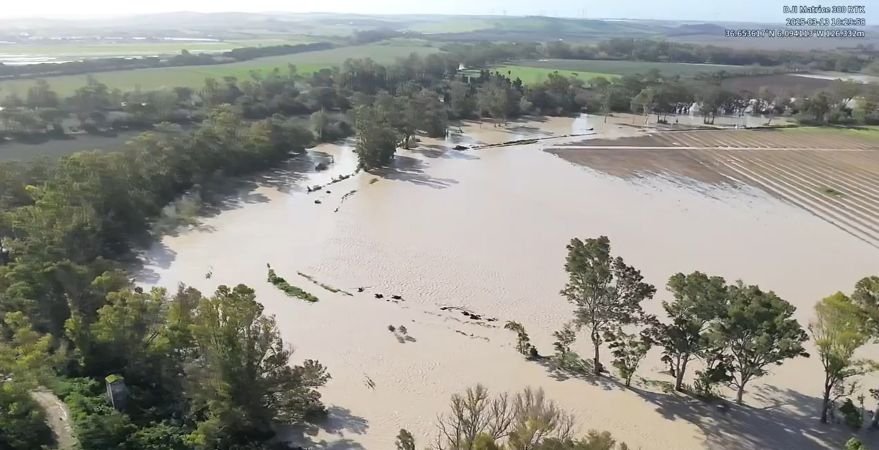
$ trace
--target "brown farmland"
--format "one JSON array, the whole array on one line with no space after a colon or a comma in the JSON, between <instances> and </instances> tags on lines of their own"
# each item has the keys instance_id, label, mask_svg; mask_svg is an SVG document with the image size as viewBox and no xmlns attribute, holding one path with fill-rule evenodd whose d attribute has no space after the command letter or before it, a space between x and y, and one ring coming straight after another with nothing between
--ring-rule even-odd
<instances>
[{"instance_id":1,"label":"brown farmland","mask_svg":"<svg viewBox=\"0 0 879 450\"><path fill-rule=\"evenodd\" d=\"M733 187L744 185L756 187L811 213L869 244L879 249L879 141L865 137L826 133L789 133L774 131L725 130L710 131L669 132L615 140L591 140L576 144L556 147L546 150L569 161L615 176L626 178L652 176L671 177L697 188L706 184Z\"/></svg>"}]
</instances>

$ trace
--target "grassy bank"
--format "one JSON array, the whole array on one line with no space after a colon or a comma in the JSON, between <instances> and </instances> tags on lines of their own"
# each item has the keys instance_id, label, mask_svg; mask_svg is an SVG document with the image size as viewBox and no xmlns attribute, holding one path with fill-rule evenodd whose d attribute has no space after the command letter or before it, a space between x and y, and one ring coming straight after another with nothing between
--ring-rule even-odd
<instances>
[{"instance_id":1,"label":"grassy bank","mask_svg":"<svg viewBox=\"0 0 879 450\"><path fill-rule=\"evenodd\" d=\"M859 137L879 141L879 126L838 127L836 126L824 126L822 127L787 127L782 129L785 133L829 136L852 137Z\"/></svg>"},{"instance_id":2,"label":"grassy bank","mask_svg":"<svg viewBox=\"0 0 879 450\"><path fill-rule=\"evenodd\" d=\"M145 90L151 90L181 86L197 88L202 86L206 77L220 78L232 76L242 79L248 77L252 71L267 71L277 67L285 70L288 64L296 65L300 73L306 74L328 67L340 65L347 58L370 58L380 63L388 63L412 53L427 54L439 51L437 48L428 46L420 41L405 40L384 42L358 46L343 47L327 50L272 57L261 58L234 63L218 65L174 67L103 72L94 74L95 78L113 88L128 90L139 87ZM87 74L66 76L46 77L53 89L63 96L71 95L77 88L85 85ZM34 81L29 79L0 81L0 91L7 93L16 92L23 96Z\"/></svg>"}]
</instances>

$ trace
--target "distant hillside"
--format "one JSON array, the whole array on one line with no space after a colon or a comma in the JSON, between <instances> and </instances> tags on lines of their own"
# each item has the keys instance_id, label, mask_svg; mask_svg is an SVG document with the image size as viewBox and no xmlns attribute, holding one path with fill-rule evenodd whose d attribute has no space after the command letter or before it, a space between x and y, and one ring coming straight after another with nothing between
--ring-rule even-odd
<instances>
[{"instance_id":1,"label":"distant hillside","mask_svg":"<svg viewBox=\"0 0 879 450\"><path fill-rule=\"evenodd\" d=\"M179 35L220 39L247 39L256 36L264 37L277 34L315 36L325 39L335 37L344 38L358 31L383 30L424 34L432 40L447 41L552 41L592 42L618 37L663 39L735 47L774 49L804 49L810 47L828 49L852 45L852 41L827 39L729 39L724 36L725 28L761 28L783 25L734 22L680 22L661 20L588 19L530 16L371 15L316 13L306 14L278 13L210 13L178 12L94 20L13 20L0 18L0 41L24 31L41 34L81 36L89 31L106 35L125 36L152 35ZM865 29L868 36L857 43L879 45L879 27L871 26Z\"/></svg>"}]
</instances>

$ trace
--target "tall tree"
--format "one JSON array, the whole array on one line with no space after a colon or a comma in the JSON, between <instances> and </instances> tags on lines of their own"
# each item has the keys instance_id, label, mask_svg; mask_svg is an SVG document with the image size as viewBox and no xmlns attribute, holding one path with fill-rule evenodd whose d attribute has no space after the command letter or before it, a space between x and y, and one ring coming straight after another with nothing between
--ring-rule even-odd
<instances>
[{"instance_id":1,"label":"tall tree","mask_svg":"<svg viewBox=\"0 0 879 450\"><path fill-rule=\"evenodd\" d=\"M262 305L255 301L255 292L247 286L239 285L234 288L220 285L212 299L202 299L197 308L192 327L192 333L199 356L187 373L195 416L200 419L191 439L199 448L210 449L222 448L221 443L239 442L243 444L254 438L264 438L272 434L270 426L274 422L293 423L303 420L307 415L324 411L319 394L315 389L325 384L330 377L317 361L308 360L301 366L290 367L291 349L285 346L273 317L264 317Z\"/></svg>"},{"instance_id":2,"label":"tall tree","mask_svg":"<svg viewBox=\"0 0 879 450\"><path fill-rule=\"evenodd\" d=\"M356 145L355 150L358 156L360 168L369 170L387 165L393 160L397 142L394 131L376 108L369 106L360 106L355 112Z\"/></svg>"},{"instance_id":3,"label":"tall tree","mask_svg":"<svg viewBox=\"0 0 879 450\"><path fill-rule=\"evenodd\" d=\"M49 84L46 80L38 79L35 84L28 89L26 100L26 105L31 108L56 108L59 104L59 98L56 92L52 90Z\"/></svg>"},{"instance_id":4,"label":"tall tree","mask_svg":"<svg viewBox=\"0 0 879 450\"><path fill-rule=\"evenodd\" d=\"M575 307L575 322L578 327L585 328L589 331L594 351L593 361L595 374L600 376L602 369L600 358L600 348L605 335L623 326L639 322L645 318L641 302L652 297L656 291L653 286L644 282L640 271L626 264L621 257L612 258L610 252L610 241L606 236L584 241L574 237L567 247L568 252L565 268L569 276L569 281L561 292Z\"/></svg>"},{"instance_id":5,"label":"tall tree","mask_svg":"<svg viewBox=\"0 0 879 450\"><path fill-rule=\"evenodd\" d=\"M868 329L874 339L879 340L879 276L869 276L858 281L850 299L861 308L864 314ZM879 427L879 405L876 406L871 422L871 428L875 428ZM874 398L879 398L879 389L871 389Z\"/></svg>"},{"instance_id":6,"label":"tall tree","mask_svg":"<svg viewBox=\"0 0 879 450\"><path fill-rule=\"evenodd\" d=\"M833 406L832 394L842 388L847 379L865 373L869 367L868 361L854 359L854 352L869 341L863 311L842 292L838 292L824 299L815 306L816 317L808 327L816 346L825 373L821 419L821 423L827 423L828 413Z\"/></svg>"},{"instance_id":7,"label":"tall tree","mask_svg":"<svg viewBox=\"0 0 879 450\"><path fill-rule=\"evenodd\" d=\"M663 361L668 364L675 379L675 390L682 391L683 381L689 362L701 352L707 345L709 325L722 314L726 307L727 293L725 280L721 277L710 277L698 271L687 275L679 273L670 277L667 286L675 299L671 302L663 301L662 305L671 323L658 323L654 328L653 337L663 348Z\"/></svg>"},{"instance_id":8,"label":"tall tree","mask_svg":"<svg viewBox=\"0 0 879 450\"><path fill-rule=\"evenodd\" d=\"M780 365L784 360L800 356L809 357L801 344L809 338L793 316L796 308L770 291L765 293L759 287L739 282L729 287L729 305L719 321L713 325L712 337L715 341L723 344L730 357L732 379L731 384L737 388L736 402L741 405L745 388L749 382L768 373L768 367L773 364Z\"/></svg>"}]
</instances>

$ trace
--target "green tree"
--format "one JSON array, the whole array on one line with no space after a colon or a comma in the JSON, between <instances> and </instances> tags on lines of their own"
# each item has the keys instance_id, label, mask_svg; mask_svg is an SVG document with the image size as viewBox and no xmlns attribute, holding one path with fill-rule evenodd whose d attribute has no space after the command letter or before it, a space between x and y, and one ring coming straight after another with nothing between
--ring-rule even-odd
<instances>
[{"instance_id":1,"label":"green tree","mask_svg":"<svg viewBox=\"0 0 879 450\"><path fill-rule=\"evenodd\" d=\"M505 329L513 331L517 333L517 343L516 348L519 353L527 357L531 357L536 351L530 342L530 339L523 325L514 321L507 321L504 327Z\"/></svg>"},{"instance_id":2,"label":"green tree","mask_svg":"<svg viewBox=\"0 0 879 450\"><path fill-rule=\"evenodd\" d=\"M569 281L561 292L575 307L575 322L577 326L588 329L594 350L593 362L595 375L600 375L602 370L600 359L600 348L605 335L623 326L639 322L644 319L644 315L641 302L652 297L656 290L653 286L644 282L639 270L625 264L621 257L612 258L610 254L610 241L605 235L595 239L588 239L584 241L574 238L567 247L568 252L565 268L569 276Z\"/></svg>"},{"instance_id":3,"label":"green tree","mask_svg":"<svg viewBox=\"0 0 879 450\"><path fill-rule=\"evenodd\" d=\"M713 328L715 342L725 343L725 349L730 355L732 380L731 384L737 388L736 402L741 404L746 385L751 381L768 373L768 366L781 364L784 360L800 356L808 356L801 344L809 338L793 316L796 308L770 291L765 293L759 287L740 283L729 286L729 306Z\"/></svg>"},{"instance_id":4,"label":"green tree","mask_svg":"<svg viewBox=\"0 0 879 450\"><path fill-rule=\"evenodd\" d=\"M460 119L464 119L473 117L476 109L476 102L471 90L470 85L461 81L456 80L451 82L449 87L450 97L450 105L451 115L455 118Z\"/></svg>"},{"instance_id":5,"label":"green tree","mask_svg":"<svg viewBox=\"0 0 879 450\"><path fill-rule=\"evenodd\" d=\"M858 438L852 437L846 442L844 450L867 450L867 448Z\"/></svg>"},{"instance_id":6,"label":"green tree","mask_svg":"<svg viewBox=\"0 0 879 450\"><path fill-rule=\"evenodd\" d=\"M553 335L556 339L553 344L555 351L554 357L557 365L561 368L567 370L574 369L576 364L580 364L580 356L571 350L571 346L576 342L576 333L572 324L569 323L564 325L562 329L554 332Z\"/></svg>"},{"instance_id":7,"label":"green tree","mask_svg":"<svg viewBox=\"0 0 879 450\"><path fill-rule=\"evenodd\" d=\"M189 438L190 443L201 449L216 449L232 443L242 443L271 436L271 423L297 423L312 414L324 412L317 388L324 385L329 378L323 366L312 360L306 360L303 365L291 367L289 363L291 349L285 347L273 317L264 317L262 305L255 301L255 292L247 286L239 285L234 288L220 285L212 299L202 299L197 307L191 328L198 356L187 372L189 392L192 397L192 410L198 420L195 430Z\"/></svg>"},{"instance_id":8,"label":"green tree","mask_svg":"<svg viewBox=\"0 0 879 450\"><path fill-rule=\"evenodd\" d=\"M638 367L652 346L651 341L641 336L620 332L616 332L610 342L609 347L614 358L612 364L619 372L624 381L625 386L629 387Z\"/></svg>"},{"instance_id":9,"label":"green tree","mask_svg":"<svg viewBox=\"0 0 879 450\"><path fill-rule=\"evenodd\" d=\"M400 429L395 442L396 450L416 450L415 440L411 433L405 429Z\"/></svg>"},{"instance_id":10,"label":"green tree","mask_svg":"<svg viewBox=\"0 0 879 450\"><path fill-rule=\"evenodd\" d=\"M25 104L31 108L55 108L59 106L59 96L51 88L49 84L46 80L38 79L40 80L36 80L35 85L30 87L28 90Z\"/></svg>"},{"instance_id":11,"label":"green tree","mask_svg":"<svg viewBox=\"0 0 879 450\"><path fill-rule=\"evenodd\" d=\"M388 165L393 159L396 149L397 140L393 129L381 116L380 112L371 106L360 106L355 111L356 144L355 149L358 156L359 167L365 170L369 170Z\"/></svg>"},{"instance_id":12,"label":"green tree","mask_svg":"<svg viewBox=\"0 0 879 450\"><path fill-rule=\"evenodd\" d=\"M27 450L40 448L51 443L52 434L45 422L45 413L28 393L51 375L52 369L60 360L60 354L52 356L53 342L51 336L41 335L35 331L23 313L19 312L7 313L0 328L0 448L14 450Z\"/></svg>"},{"instance_id":13,"label":"green tree","mask_svg":"<svg viewBox=\"0 0 879 450\"><path fill-rule=\"evenodd\" d=\"M325 134L330 122L329 117L325 109L320 109L312 114L310 118L311 124L318 141L323 142Z\"/></svg>"},{"instance_id":14,"label":"green tree","mask_svg":"<svg viewBox=\"0 0 879 450\"><path fill-rule=\"evenodd\" d=\"M850 299L863 310L867 317L867 323L875 337L879 337L879 276L870 276L862 279L857 282L853 293Z\"/></svg>"},{"instance_id":15,"label":"green tree","mask_svg":"<svg viewBox=\"0 0 879 450\"><path fill-rule=\"evenodd\" d=\"M679 273L670 277L667 286L675 299L671 302L663 301L662 305L671 323L657 323L652 333L653 337L663 349L663 361L668 364L675 379L675 390L682 391L683 381L689 362L701 352L708 344L707 333L712 322L718 318L726 308L727 292L725 280L720 277L710 277L698 271L687 275Z\"/></svg>"},{"instance_id":16,"label":"green tree","mask_svg":"<svg viewBox=\"0 0 879 450\"><path fill-rule=\"evenodd\" d=\"M827 417L835 399L830 397L835 389L840 389L848 378L866 373L870 367L868 361L857 360L853 357L856 350L868 342L870 337L866 329L863 312L851 299L841 292L836 293L824 299L815 306L816 317L808 327L816 346L825 373L821 419L821 423L827 423Z\"/></svg>"},{"instance_id":17,"label":"green tree","mask_svg":"<svg viewBox=\"0 0 879 450\"><path fill-rule=\"evenodd\" d=\"M869 332L874 339L879 339L879 276L871 276L861 279L856 283L854 291L851 296L851 300L863 311ZM871 421L871 428L879 427L879 406L877 406ZM871 392L875 398L879 399L879 390L871 389Z\"/></svg>"}]
</instances>

